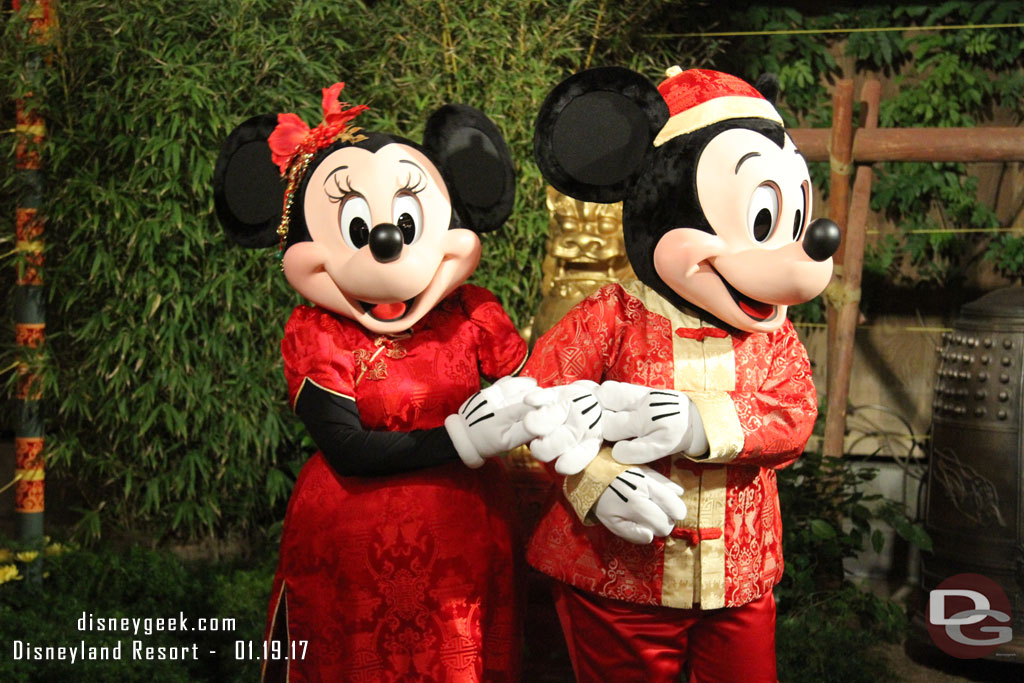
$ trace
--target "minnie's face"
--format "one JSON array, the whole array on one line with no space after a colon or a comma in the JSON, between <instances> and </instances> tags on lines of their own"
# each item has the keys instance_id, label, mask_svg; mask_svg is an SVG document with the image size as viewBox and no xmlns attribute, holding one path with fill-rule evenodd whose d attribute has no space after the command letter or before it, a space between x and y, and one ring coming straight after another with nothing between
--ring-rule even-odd
<instances>
[{"instance_id":1,"label":"minnie's face","mask_svg":"<svg viewBox=\"0 0 1024 683\"><path fill-rule=\"evenodd\" d=\"M681 226L664 234L654 249L654 266L659 277L680 296L732 326L749 332L769 332L782 326L788 306L811 299L822 291L831 277L832 259L814 260L803 249L811 210L810 184L806 162L787 135L781 148L767 137L751 130L736 128L721 132L706 145L697 162L696 180L698 200L713 233Z\"/></svg>"},{"instance_id":2,"label":"minnie's face","mask_svg":"<svg viewBox=\"0 0 1024 683\"><path fill-rule=\"evenodd\" d=\"M302 202L310 240L291 245L284 254L284 272L290 284L311 302L350 318L375 333L398 333L408 329L471 275L480 260L481 246L477 234L467 229L449 229L452 217L451 199L440 172L422 152L408 145L393 142L373 152L357 147L344 147L329 154L311 172Z\"/></svg>"}]
</instances>

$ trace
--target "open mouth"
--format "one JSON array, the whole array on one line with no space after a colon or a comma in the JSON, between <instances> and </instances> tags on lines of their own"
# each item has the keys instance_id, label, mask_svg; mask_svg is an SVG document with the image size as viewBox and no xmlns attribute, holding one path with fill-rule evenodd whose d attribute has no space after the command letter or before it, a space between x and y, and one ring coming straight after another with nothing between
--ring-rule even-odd
<instances>
[{"instance_id":1,"label":"open mouth","mask_svg":"<svg viewBox=\"0 0 1024 683\"><path fill-rule=\"evenodd\" d=\"M401 319L411 307L415 296L403 302L385 303L374 303L359 301L360 305L366 313L376 320L382 322L392 322Z\"/></svg>"},{"instance_id":2,"label":"open mouth","mask_svg":"<svg viewBox=\"0 0 1024 683\"><path fill-rule=\"evenodd\" d=\"M770 304L758 301L741 293L732 286L723 278L722 280L730 294L742 312L758 322L766 321L774 317L777 311L777 307L773 304Z\"/></svg>"}]
</instances>

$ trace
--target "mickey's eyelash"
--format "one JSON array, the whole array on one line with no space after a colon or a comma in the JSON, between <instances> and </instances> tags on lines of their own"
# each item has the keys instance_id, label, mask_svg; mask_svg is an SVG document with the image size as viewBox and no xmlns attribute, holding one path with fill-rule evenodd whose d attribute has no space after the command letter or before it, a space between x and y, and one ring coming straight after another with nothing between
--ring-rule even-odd
<instances>
[{"instance_id":1,"label":"mickey's eyelash","mask_svg":"<svg viewBox=\"0 0 1024 683\"><path fill-rule=\"evenodd\" d=\"M341 201L353 194L360 194L351 187L350 176L346 175L344 178L344 184L341 183L341 173L335 173L329 178L334 184L338 191L338 195L332 194L329 190L325 192L332 201L337 202Z\"/></svg>"},{"instance_id":2,"label":"mickey's eyelash","mask_svg":"<svg viewBox=\"0 0 1024 683\"><path fill-rule=\"evenodd\" d=\"M403 185L399 190L399 192L405 191L413 194L417 194L423 191L427 186L426 180L424 176L420 174L413 174L413 172L409 172Z\"/></svg>"}]
</instances>

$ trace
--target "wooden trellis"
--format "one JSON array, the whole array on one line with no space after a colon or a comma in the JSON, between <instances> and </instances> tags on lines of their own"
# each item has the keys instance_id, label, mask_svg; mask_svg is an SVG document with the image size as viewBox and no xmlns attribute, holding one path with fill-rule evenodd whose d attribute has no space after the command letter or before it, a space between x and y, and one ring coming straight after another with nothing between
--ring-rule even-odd
<instances>
[{"instance_id":1,"label":"wooden trellis","mask_svg":"<svg viewBox=\"0 0 1024 683\"><path fill-rule=\"evenodd\" d=\"M823 448L826 455L841 456L843 452L855 335L859 313L860 289L867 223L869 213L873 163L891 161L937 162L1005 162L1024 161L1024 128L1017 127L881 129L877 127L881 85L877 80L866 80L861 95L865 113L862 125L856 129L853 124L853 81L845 78L836 84L833 100L833 121L831 129L791 129L790 134L808 161L830 161L830 216L842 229L842 242L834 258L836 265L834 278L826 297L828 308L828 345L827 386L828 404Z\"/></svg>"}]
</instances>

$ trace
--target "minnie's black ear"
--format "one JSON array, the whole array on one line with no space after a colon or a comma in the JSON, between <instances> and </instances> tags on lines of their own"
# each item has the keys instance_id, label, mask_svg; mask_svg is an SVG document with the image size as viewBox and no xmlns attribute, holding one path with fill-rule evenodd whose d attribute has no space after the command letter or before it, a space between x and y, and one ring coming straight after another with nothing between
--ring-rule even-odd
<instances>
[{"instance_id":1,"label":"minnie's black ear","mask_svg":"<svg viewBox=\"0 0 1024 683\"><path fill-rule=\"evenodd\" d=\"M776 75L772 73L765 73L758 77L754 85L755 89L763 96L774 106L776 105L778 96L780 91L780 87L778 79Z\"/></svg>"},{"instance_id":2,"label":"minnie's black ear","mask_svg":"<svg viewBox=\"0 0 1024 683\"><path fill-rule=\"evenodd\" d=\"M654 84L641 74L621 67L600 67L580 72L563 81L551 91L542 105L535 124L534 156L545 178L558 190L577 199L606 203L622 200L629 192L643 168L654 139L669 117L668 107Z\"/></svg>"},{"instance_id":3,"label":"minnie's black ear","mask_svg":"<svg viewBox=\"0 0 1024 683\"><path fill-rule=\"evenodd\" d=\"M499 228L511 214L515 192L514 170L510 153L498 128L480 110L464 105L447 104L434 112L427 121L424 134L423 146L437 165L448 187L455 210L464 227L483 233Z\"/></svg>"},{"instance_id":4,"label":"minnie's black ear","mask_svg":"<svg viewBox=\"0 0 1024 683\"><path fill-rule=\"evenodd\" d=\"M262 115L248 119L237 127L224 142L216 162L213 181L216 214L227 235L241 247L260 248L275 245L279 240L276 230L281 218L285 184L276 165L271 160L271 152L267 140L277 123L276 115Z\"/></svg>"}]
</instances>

